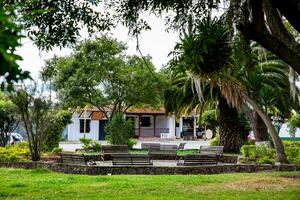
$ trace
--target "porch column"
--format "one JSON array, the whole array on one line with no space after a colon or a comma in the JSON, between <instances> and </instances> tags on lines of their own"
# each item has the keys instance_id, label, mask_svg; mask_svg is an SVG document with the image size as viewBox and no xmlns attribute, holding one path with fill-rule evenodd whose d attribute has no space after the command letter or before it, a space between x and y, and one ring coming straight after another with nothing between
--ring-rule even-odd
<instances>
[{"instance_id":1,"label":"porch column","mask_svg":"<svg viewBox=\"0 0 300 200\"><path fill-rule=\"evenodd\" d=\"M154 120L153 121L154 125L153 123L154 131L154 138L156 135L156 115L153 115Z\"/></svg>"},{"instance_id":2,"label":"porch column","mask_svg":"<svg viewBox=\"0 0 300 200\"><path fill-rule=\"evenodd\" d=\"M138 117L139 121L138 119L138 137L140 137L141 131L141 116L139 113Z\"/></svg>"},{"instance_id":3,"label":"porch column","mask_svg":"<svg viewBox=\"0 0 300 200\"><path fill-rule=\"evenodd\" d=\"M175 117L171 116L168 117L168 121L169 127L168 126L169 130L169 134L171 138L176 138L176 133L175 135L176 129Z\"/></svg>"}]
</instances>

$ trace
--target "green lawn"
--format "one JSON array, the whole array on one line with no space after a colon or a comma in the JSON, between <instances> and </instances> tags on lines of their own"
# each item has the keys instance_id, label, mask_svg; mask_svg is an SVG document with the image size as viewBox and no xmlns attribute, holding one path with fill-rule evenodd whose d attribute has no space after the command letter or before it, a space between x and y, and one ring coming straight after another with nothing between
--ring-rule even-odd
<instances>
[{"instance_id":1,"label":"green lawn","mask_svg":"<svg viewBox=\"0 0 300 200\"><path fill-rule=\"evenodd\" d=\"M0 199L102 199L185 199L258 199L300 199L300 172L262 173L253 174L247 173L243 173L215 175L183 175L161 176L155 175L151 176L145 175L127 176L123 175L107 176L70 175L51 172L44 170L0 169Z\"/></svg>"}]
</instances>

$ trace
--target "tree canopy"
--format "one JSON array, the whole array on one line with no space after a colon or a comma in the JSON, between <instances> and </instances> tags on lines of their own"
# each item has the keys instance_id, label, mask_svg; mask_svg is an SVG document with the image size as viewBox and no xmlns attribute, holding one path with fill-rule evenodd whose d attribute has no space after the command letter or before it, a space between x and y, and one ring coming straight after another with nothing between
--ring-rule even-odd
<instances>
[{"instance_id":1,"label":"tree canopy","mask_svg":"<svg viewBox=\"0 0 300 200\"><path fill-rule=\"evenodd\" d=\"M51 80L60 100L66 105L71 107L82 106L88 104L96 107L102 112L107 114L107 110L111 110L112 114L116 111L123 112L130 107L142 105L156 106L160 104L160 90L161 86L158 80L161 76L154 71L154 67L149 58L142 58L135 56L129 56L125 55L126 48L124 44L106 36L93 40L87 40L76 46L73 53L69 56L52 59L48 61L46 66L42 72L42 76L47 80Z\"/></svg>"}]
</instances>

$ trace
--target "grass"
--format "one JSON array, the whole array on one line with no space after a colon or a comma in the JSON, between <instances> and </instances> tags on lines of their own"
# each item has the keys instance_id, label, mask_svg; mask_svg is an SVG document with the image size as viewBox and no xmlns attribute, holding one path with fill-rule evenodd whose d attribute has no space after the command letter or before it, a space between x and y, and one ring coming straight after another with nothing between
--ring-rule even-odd
<instances>
[{"instance_id":1,"label":"grass","mask_svg":"<svg viewBox=\"0 0 300 200\"><path fill-rule=\"evenodd\" d=\"M10 169L0 168L0 199L100 199L198 199L280 199L299 199L300 189L300 172L294 172L250 173L225 174L213 175L159 175L155 176L143 175L133 175L129 176L125 175L105 176L70 175L51 172L47 170L40 169L34 170Z\"/></svg>"}]
</instances>

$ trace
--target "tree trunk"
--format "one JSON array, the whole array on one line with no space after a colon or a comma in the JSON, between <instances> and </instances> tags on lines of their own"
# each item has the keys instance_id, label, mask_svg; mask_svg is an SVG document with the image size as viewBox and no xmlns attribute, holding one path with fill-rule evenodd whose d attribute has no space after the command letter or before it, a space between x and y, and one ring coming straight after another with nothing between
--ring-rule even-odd
<instances>
[{"instance_id":1,"label":"tree trunk","mask_svg":"<svg viewBox=\"0 0 300 200\"><path fill-rule=\"evenodd\" d=\"M222 97L220 97L219 100L220 120L220 145L224 147L224 151L227 152L238 152L242 144L241 128L239 122L238 113L236 109L232 107L229 106L226 100Z\"/></svg>"},{"instance_id":2,"label":"tree trunk","mask_svg":"<svg viewBox=\"0 0 300 200\"><path fill-rule=\"evenodd\" d=\"M255 110L254 112L253 110L252 114L252 118L251 123L252 121L252 126L255 136L255 141L258 142L264 141L268 141L268 131L267 127L262 119Z\"/></svg>"},{"instance_id":3,"label":"tree trunk","mask_svg":"<svg viewBox=\"0 0 300 200\"><path fill-rule=\"evenodd\" d=\"M284 147L281 140L274 127L271 120L258 106L250 97L243 93L243 97L253 108L253 110L255 110L264 122L268 129L273 141L276 152L276 161L280 163L286 163L288 162L284 151Z\"/></svg>"}]
</instances>

